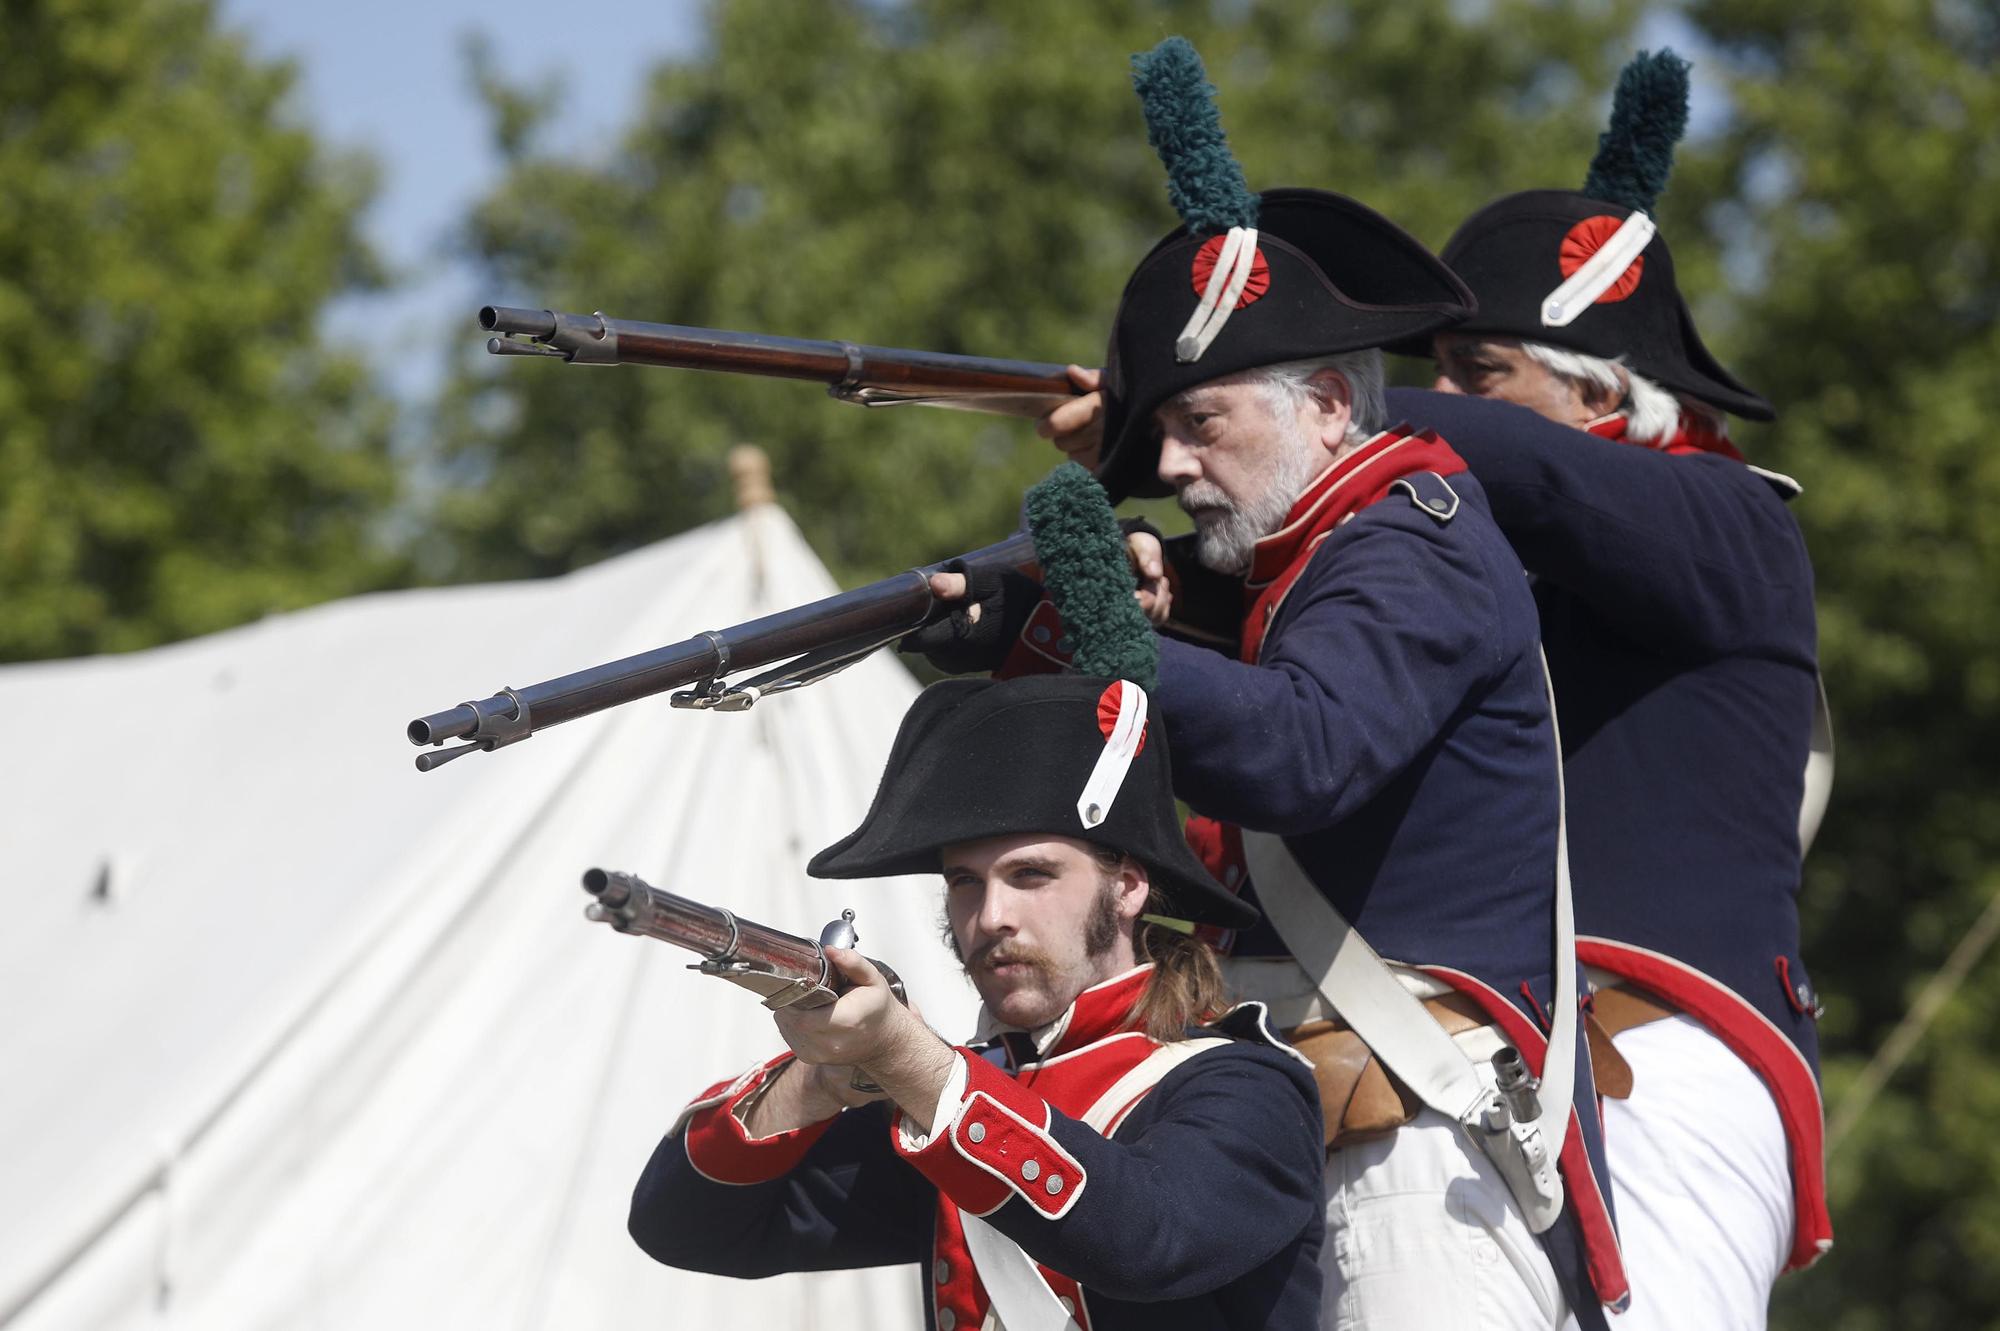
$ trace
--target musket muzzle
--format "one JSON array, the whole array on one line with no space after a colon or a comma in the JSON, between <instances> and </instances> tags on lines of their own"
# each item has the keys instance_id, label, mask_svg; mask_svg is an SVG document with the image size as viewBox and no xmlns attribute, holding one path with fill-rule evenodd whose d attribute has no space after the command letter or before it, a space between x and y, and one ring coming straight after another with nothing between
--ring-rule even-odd
<instances>
[{"instance_id":1,"label":"musket muzzle","mask_svg":"<svg viewBox=\"0 0 2000 1331\"><path fill-rule=\"evenodd\" d=\"M539 338L553 337L557 324L556 315L550 310L536 310L514 307L482 306L477 317L483 330L505 334L523 334Z\"/></svg>"},{"instance_id":2,"label":"musket muzzle","mask_svg":"<svg viewBox=\"0 0 2000 1331\"><path fill-rule=\"evenodd\" d=\"M606 909L617 910L626 906L644 885L632 875L593 867L585 872L582 878L583 885Z\"/></svg>"}]
</instances>

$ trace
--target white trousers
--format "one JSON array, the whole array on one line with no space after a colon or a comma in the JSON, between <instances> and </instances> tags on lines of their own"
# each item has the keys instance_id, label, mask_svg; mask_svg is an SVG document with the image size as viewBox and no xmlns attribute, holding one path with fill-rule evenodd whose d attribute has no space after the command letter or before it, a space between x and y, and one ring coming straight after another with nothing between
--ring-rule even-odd
<instances>
[{"instance_id":1,"label":"white trousers","mask_svg":"<svg viewBox=\"0 0 2000 1331\"><path fill-rule=\"evenodd\" d=\"M1686 1015L1677 1015L1620 1032L1613 1042L1634 1070L1631 1099L1602 1101L1614 1206L1633 1295L1630 1310L1614 1322L1617 1331L1697 1327L1717 1331L1763 1331L1770 1293L1791 1248L1795 1211L1786 1135L1773 1098L1762 1080L1714 1036Z\"/></svg>"},{"instance_id":2,"label":"white trousers","mask_svg":"<svg viewBox=\"0 0 2000 1331\"><path fill-rule=\"evenodd\" d=\"M1322 1326L1343 1331L1471 1331L1487 1329L1551 1331L1563 1324L1567 1310L1551 1264L1494 1166L1453 1121L1429 1109L1388 1137L1331 1152L1325 1177L1327 1236L1322 1258L1325 1286Z\"/></svg>"}]
</instances>

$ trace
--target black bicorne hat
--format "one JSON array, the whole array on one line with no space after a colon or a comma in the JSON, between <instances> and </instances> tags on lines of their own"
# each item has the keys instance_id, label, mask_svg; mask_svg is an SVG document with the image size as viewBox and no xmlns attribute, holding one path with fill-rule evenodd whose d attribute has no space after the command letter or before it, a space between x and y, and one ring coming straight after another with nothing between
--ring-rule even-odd
<instances>
[{"instance_id":1,"label":"black bicorne hat","mask_svg":"<svg viewBox=\"0 0 2000 1331\"><path fill-rule=\"evenodd\" d=\"M1669 51L1637 56L1620 74L1613 113L1583 191L1537 190L1505 196L1475 213L1460 226L1441 253L1477 297L1477 312L1454 330L1547 343L1607 360L1619 358L1645 378L1736 415L1755 420L1773 419L1771 404L1726 371L1702 343L1676 281L1666 238L1652 232L1649 211L1671 168L1672 148L1686 125L1687 64ZM1394 350L1429 356L1428 340L1407 342Z\"/></svg>"},{"instance_id":2,"label":"black bicorne hat","mask_svg":"<svg viewBox=\"0 0 2000 1331\"><path fill-rule=\"evenodd\" d=\"M1172 38L1133 62L1152 141L1168 170L1170 196L1185 223L1154 246L1127 282L1111 331L1103 381L1106 451L1097 475L1113 499L1169 492L1157 479L1158 448L1150 419L1161 403L1189 388L1248 369L1425 338L1464 319L1474 303L1466 286L1416 239L1373 210L1345 196L1311 189L1279 189L1252 196L1226 147L1198 56L1182 38Z\"/></svg>"},{"instance_id":3,"label":"black bicorne hat","mask_svg":"<svg viewBox=\"0 0 2000 1331\"><path fill-rule=\"evenodd\" d=\"M1144 691L1130 681L1073 675L1040 675L1007 680L952 679L927 687L902 722L872 806L859 828L813 856L808 872L827 879L940 873L943 846L1021 834L1064 835L1128 855L1148 868L1152 887L1176 917L1236 929L1256 923L1257 911L1216 883L1185 843L1173 798L1167 740Z\"/></svg>"}]
</instances>

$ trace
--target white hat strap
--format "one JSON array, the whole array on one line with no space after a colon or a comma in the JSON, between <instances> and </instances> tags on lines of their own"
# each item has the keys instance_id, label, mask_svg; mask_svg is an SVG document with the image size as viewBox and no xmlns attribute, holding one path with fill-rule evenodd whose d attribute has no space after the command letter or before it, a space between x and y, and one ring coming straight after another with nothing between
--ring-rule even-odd
<instances>
[{"instance_id":1,"label":"white hat strap","mask_svg":"<svg viewBox=\"0 0 2000 1331\"><path fill-rule=\"evenodd\" d=\"M1201 302L1176 340L1176 359L1184 364L1199 360L1225 326L1252 273L1257 252L1257 228L1231 227L1207 282Z\"/></svg>"},{"instance_id":2,"label":"white hat strap","mask_svg":"<svg viewBox=\"0 0 2000 1331\"><path fill-rule=\"evenodd\" d=\"M1077 802L1077 812L1084 829L1094 828L1105 821L1144 739L1148 708L1148 694L1132 681L1118 680L1115 686L1119 691L1118 715L1112 729Z\"/></svg>"},{"instance_id":3,"label":"white hat strap","mask_svg":"<svg viewBox=\"0 0 2000 1331\"><path fill-rule=\"evenodd\" d=\"M1643 211L1634 211L1595 253L1591 255L1542 303L1541 320L1544 327L1567 327L1620 278L1656 234L1656 223Z\"/></svg>"}]
</instances>

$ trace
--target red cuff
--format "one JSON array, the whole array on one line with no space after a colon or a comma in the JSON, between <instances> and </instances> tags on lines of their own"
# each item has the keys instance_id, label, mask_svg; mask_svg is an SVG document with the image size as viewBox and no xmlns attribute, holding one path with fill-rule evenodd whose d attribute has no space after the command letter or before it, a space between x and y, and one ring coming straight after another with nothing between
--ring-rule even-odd
<instances>
[{"instance_id":1,"label":"red cuff","mask_svg":"<svg viewBox=\"0 0 2000 1331\"><path fill-rule=\"evenodd\" d=\"M1049 1219L1061 1218L1074 1206L1088 1181L1082 1165L1047 1132L1053 1116L1047 1103L989 1062L960 1049L968 1070L967 1095L949 1124L934 1124L931 1141L919 1151L907 1150L894 1123L890 1129L893 1147L939 1188L959 1208L974 1215L987 1216L1016 1194Z\"/></svg>"},{"instance_id":2,"label":"red cuff","mask_svg":"<svg viewBox=\"0 0 2000 1331\"><path fill-rule=\"evenodd\" d=\"M1008 655L994 674L994 678L1007 679L1026 675L1058 673L1068 668L1071 662L1072 650L1062 618L1051 601L1045 598L1038 603Z\"/></svg>"},{"instance_id":3,"label":"red cuff","mask_svg":"<svg viewBox=\"0 0 2000 1331\"><path fill-rule=\"evenodd\" d=\"M685 1109L676 1128L684 1127L684 1145L690 1164L705 1177L717 1183L740 1185L760 1183L779 1178L796 1166L834 1119L760 1138L751 1138L734 1111L794 1057L789 1050L729 1081L713 1085Z\"/></svg>"}]
</instances>

